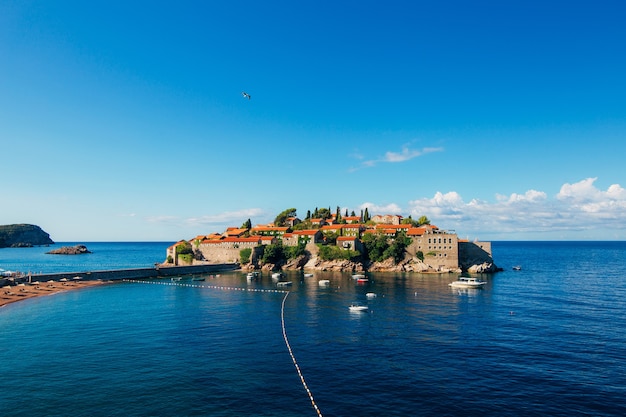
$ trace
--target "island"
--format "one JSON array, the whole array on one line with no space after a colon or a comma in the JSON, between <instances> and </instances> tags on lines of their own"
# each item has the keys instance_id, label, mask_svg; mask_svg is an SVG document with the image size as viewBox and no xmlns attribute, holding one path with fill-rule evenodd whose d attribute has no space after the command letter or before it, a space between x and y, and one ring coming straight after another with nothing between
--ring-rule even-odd
<instances>
[{"instance_id":1,"label":"island","mask_svg":"<svg viewBox=\"0 0 626 417\"><path fill-rule=\"evenodd\" d=\"M46 254L74 255L88 254L93 252L89 251L85 245L76 245L74 246L66 246L46 252Z\"/></svg>"},{"instance_id":2,"label":"island","mask_svg":"<svg viewBox=\"0 0 626 417\"><path fill-rule=\"evenodd\" d=\"M28 247L49 245L55 243L50 239L50 235L44 231L39 226L28 224L14 224L10 225L0 225L0 248L11 247Z\"/></svg>"},{"instance_id":3,"label":"island","mask_svg":"<svg viewBox=\"0 0 626 417\"><path fill-rule=\"evenodd\" d=\"M423 216L416 220L396 214L378 214L371 216L366 208L358 216L355 212L342 214L338 206L335 212L325 208L309 211L303 220L298 217L296 208L290 208L277 215L273 223L253 226L250 218L239 227L233 226L223 231L181 240L167 248L165 261L160 266L200 265L210 263L239 263L244 270L293 270L405 272L434 273L489 273L501 270L493 261L490 242L483 242L460 239L454 231L445 230L433 225L427 217Z\"/></svg>"}]
</instances>

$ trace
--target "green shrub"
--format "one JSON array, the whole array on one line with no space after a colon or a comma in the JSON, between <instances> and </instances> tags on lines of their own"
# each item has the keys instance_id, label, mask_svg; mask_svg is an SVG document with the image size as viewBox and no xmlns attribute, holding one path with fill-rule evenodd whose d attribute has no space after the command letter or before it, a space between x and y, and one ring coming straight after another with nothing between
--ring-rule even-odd
<instances>
[{"instance_id":1,"label":"green shrub","mask_svg":"<svg viewBox=\"0 0 626 417\"><path fill-rule=\"evenodd\" d=\"M191 264L193 261L193 255L191 254L185 253L187 254L180 254L178 257L182 262Z\"/></svg>"},{"instance_id":2,"label":"green shrub","mask_svg":"<svg viewBox=\"0 0 626 417\"><path fill-rule=\"evenodd\" d=\"M246 264L250 263L251 259L252 249L250 248L245 248L240 251L240 263L242 264Z\"/></svg>"},{"instance_id":3,"label":"green shrub","mask_svg":"<svg viewBox=\"0 0 626 417\"><path fill-rule=\"evenodd\" d=\"M360 253L355 251L342 249L336 246L319 245L319 251L318 256L323 260L328 261L341 259L344 260L354 260L360 257Z\"/></svg>"},{"instance_id":4,"label":"green shrub","mask_svg":"<svg viewBox=\"0 0 626 417\"><path fill-rule=\"evenodd\" d=\"M192 254L193 250L192 246L189 242L185 241L181 242L177 247L176 245L176 252L178 255L185 254Z\"/></svg>"}]
</instances>

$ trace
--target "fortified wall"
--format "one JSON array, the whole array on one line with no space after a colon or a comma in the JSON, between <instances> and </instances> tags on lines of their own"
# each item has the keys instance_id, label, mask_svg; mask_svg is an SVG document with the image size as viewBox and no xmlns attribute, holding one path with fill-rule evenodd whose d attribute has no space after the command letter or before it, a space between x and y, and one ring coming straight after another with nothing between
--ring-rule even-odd
<instances>
[{"instance_id":1,"label":"fortified wall","mask_svg":"<svg viewBox=\"0 0 626 417\"><path fill-rule=\"evenodd\" d=\"M480 242L476 241L474 242L460 241L458 246L459 248L459 265L462 269L466 269L474 265L489 264L493 264L492 251L491 242Z\"/></svg>"}]
</instances>

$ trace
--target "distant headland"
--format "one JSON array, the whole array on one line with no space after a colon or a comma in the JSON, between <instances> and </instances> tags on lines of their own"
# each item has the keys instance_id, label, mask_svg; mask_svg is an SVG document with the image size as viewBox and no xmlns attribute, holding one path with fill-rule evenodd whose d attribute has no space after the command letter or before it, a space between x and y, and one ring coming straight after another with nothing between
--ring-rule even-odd
<instances>
[{"instance_id":1,"label":"distant headland","mask_svg":"<svg viewBox=\"0 0 626 417\"><path fill-rule=\"evenodd\" d=\"M51 239L49 234L42 230L39 226L28 224L14 224L10 225L0 225L0 248L13 247L28 247L50 245L55 243Z\"/></svg>"}]
</instances>

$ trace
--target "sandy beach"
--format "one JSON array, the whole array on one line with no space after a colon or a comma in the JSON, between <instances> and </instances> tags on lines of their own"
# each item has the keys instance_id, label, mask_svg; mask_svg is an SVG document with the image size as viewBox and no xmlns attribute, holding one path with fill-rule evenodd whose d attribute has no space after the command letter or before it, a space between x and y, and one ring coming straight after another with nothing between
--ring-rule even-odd
<instances>
[{"instance_id":1,"label":"sandy beach","mask_svg":"<svg viewBox=\"0 0 626 417\"><path fill-rule=\"evenodd\" d=\"M106 283L105 281L93 280L76 280L67 282L59 281L53 281L26 283L11 285L7 285L0 288L0 307L15 302L31 298L56 294L63 292L76 290L97 285L102 285Z\"/></svg>"}]
</instances>

